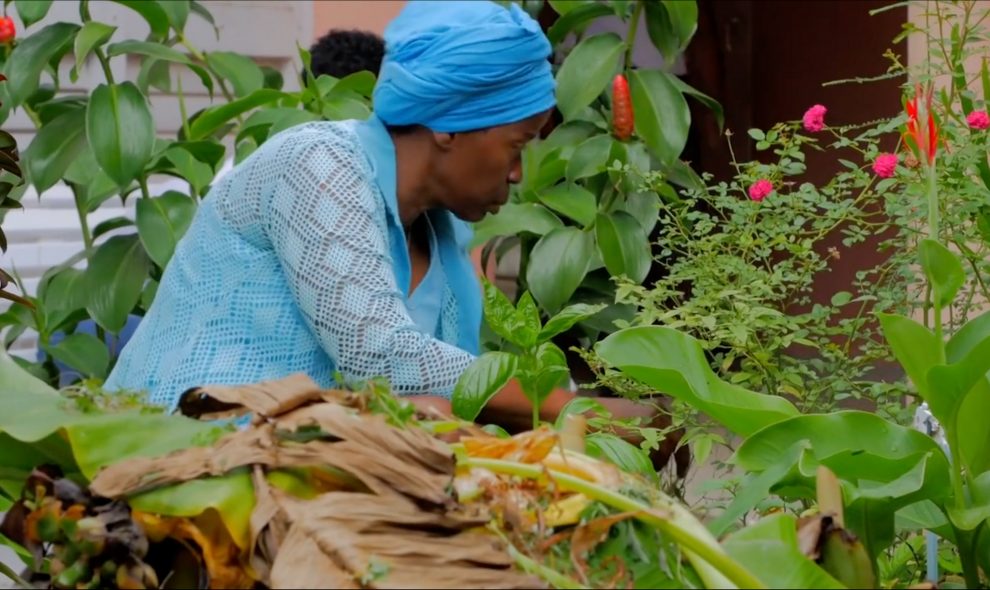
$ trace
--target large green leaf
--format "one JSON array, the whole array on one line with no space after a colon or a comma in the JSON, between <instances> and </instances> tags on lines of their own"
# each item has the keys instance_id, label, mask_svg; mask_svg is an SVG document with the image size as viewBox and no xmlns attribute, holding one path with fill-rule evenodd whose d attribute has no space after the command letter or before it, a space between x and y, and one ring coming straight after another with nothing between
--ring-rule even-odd
<instances>
[{"instance_id":1,"label":"large green leaf","mask_svg":"<svg viewBox=\"0 0 990 590\"><path fill-rule=\"evenodd\" d=\"M252 136L256 141L263 141L277 129L284 129L299 124L320 119L318 115L298 108L280 107L271 107L256 111L249 116L241 127L236 137L236 141L239 142L248 136Z\"/></svg>"},{"instance_id":2,"label":"large green leaf","mask_svg":"<svg viewBox=\"0 0 990 590\"><path fill-rule=\"evenodd\" d=\"M663 2L657 1L644 2L646 27L649 38L657 49L668 63L672 63L676 58L680 46L680 42L670 13Z\"/></svg>"},{"instance_id":3,"label":"large green leaf","mask_svg":"<svg viewBox=\"0 0 990 590\"><path fill-rule=\"evenodd\" d=\"M461 375L454 389L452 399L452 410L455 415L464 420L473 421L492 397L502 389L515 375L518 365L517 356L502 352L488 352L478 357Z\"/></svg>"},{"instance_id":4,"label":"large green leaf","mask_svg":"<svg viewBox=\"0 0 990 590\"><path fill-rule=\"evenodd\" d=\"M769 588L844 588L841 584L803 554L798 543L796 517L789 514L776 514L761 519L755 523L729 536L723 543L726 552L738 562L746 564L750 571Z\"/></svg>"},{"instance_id":5,"label":"large green leaf","mask_svg":"<svg viewBox=\"0 0 990 590\"><path fill-rule=\"evenodd\" d=\"M159 41L163 40L168 36L169 22L168 17L166 13L159 2L144 0L112 0L115 2L132 9L141 15L149 25L150 31L150 39Z\"/></svg>"},{"instance_id":6,"label":"large green leaf","mask_svg":"<svg viewBox=\"0 0 990 590\"><path fill-rule=\"evenodd\" d=\"M110 354L105 344L99 339L92 335L84 333L76 333L68 336L56 345L48 348L48 352L56 359L76 370L84 377L93 377L101 379L106 377L110 361Z\"/></svg>"},{"instance_id":7,"label":"large green leaf","mask_svg":"<svg viewBox=\"0 0 990 590\"><path fill-rule=\"evenodd\" d=\"M617 70L619 56L626 47L620 37L613 33L603 33L584 39L569 54L557 74L557 94L558 108L566 119L572 119L595 100L605 89Z\"/></svg>"},{"instance_id":8,"label":"large green leaf","mask_svg":"<svg viewBox=\"0 0 990 590\"><path fill-rule=\"evenodd\" d=\"M964 284L966 276L961 262L958 257L938 241L930 239L923 239L919 245L919 256L922 267L931 284L936 301L943 307L950 305L959 289Z\"/></svg>"},{"instance_id":9,"label":"large green leaf","mask_svg":"<svg viewBox=\"0 0 990 590\"><path fill-rule=\"evenodd\" d=\"M690 42L697 29L698 21L698 8L696 0L662 0L662 4L668 14L672 29L677 38L679 45L679 50L683 51Z\"/></svg>"},{"instance_id":10,"label":"large green leaf","mask_svg":"<svg viewBox=\"0 0 990 590\"><path fill-rule=\"evenodd\" d=\"M92 51L110 39L117 27L96 21L90 21L85 23L76 36L74 44L75 62L74 71L74 75L78 77L78 72L81 71L86 59Z\"/></svg>"},{"instance_id":11,"label":"large green leaf","mask_svg":"<svg viewBox=\"0 0 990 590\"><path fill-rule=\"evenodd\" d=\"M934 397L940 400L940 408L949 413L944 417L936 416L949 431L957 434L962 462L975 474L990 468L990 429L986 428L985 419L990 413L990 382L987 375L990 370L990 334L985 334L983 340L973 344L956 363L932 367L928 374L928 385Z\"/></svg>"},{"instance_id":12,"label":"large green leaf","mask_svg":"<svg viewBox=\"0 0 990 590\"><path fill-rule=\"evenodd\" d=\"M10 103L3 106L15 107L20 105L35 93L38 88L41 74L48 64L62 56L72 46L75 34L80 29L77 24L58 22L47 26L35 33L20 40L7 59L4 71L7 79L4 84Z\"/></svg>"},{"instance_id":13,"label":"large green leaf","mask_svg":"<svg viewBox=\"0 0 990 590\"><path fill-rule=\"evenodd\" d=\"M85 285L89 295L87 310L98 325L113 333L119 333L125 325L128 316L139 300L150 268L148 258L137 235L113 236L99 247L87 266Z\"/></svg>"},{"instance_id":14,"label":"large green leaf","mask_svg":"<svg viewBox=\"0 0 990 590\"><path fill-rule=\"evenodd\" d=\"M535 352L535 365L519 372L518 376L524 392L534 407L540 407L553 390L561 386L569 376L569 369L565 355L561 349L551 342L542 342Z\"/></svg>"},{"instance_id":15,"label":"large green leaf","mask_svg":"<svg viewBox=\"0 0 990 590\"><path fill-rule=\"evenodd\" d=\"M597 205L596 196L583 187L573 184L562 184L538 193L540 201L550 208L564 215L586 227L594 221Z\"/></svg>"},{"instance_id":16,"label":"large green leaf","mask_svg":"<svg viewBox=\"0 0 990 590\"><path fill-rule=\"evenodd\" d=\"M652 254L650 242L640 222L626 211L615 211L609 214L599 213L595 223L598 250L610 274L615 277L623 275L640 284L646 277L652 264Z\"/></svg>"},{"instance_id":17,"label":"large green leaf","mask_svg":"<svg viewBox=\"0 0 990 590\"><path fill-rule=\"evenodd\" d=\"M551 313L556 312L569 300L583 280L588 270L594 247L591 234L574 227L562 227L548 233L540 239L532 249L530 261L527 269L526 278L529 289L544 309Z\"/></svg>"},{"instance_id":18,"label":"large green leaf","mask_svg":"<svg viewBox=\"0 0 990 590\"><path fill-rule=\"evenodd\" d=\"M187 139L205 139L229 122L239 116L255 108L275 101L286 96L283 92L271 89L262 88L244 97L231 102L208 108L201 113L192 122L190 128L190 135Z\"/></svg>"},{"instance_id":19,"label":"large green leaf","mask_svg":"<svg viewBox=\"0 0 990 590\"><path fill-rule=\"evenodd\" d=\"M214 179L215 171L211 165L198 159L189 151L181 147L177 146L166 149L165 156L173 165L177 173L193 186L197 194L202 194Z\"/></svg>"},{"instance_id":20,"label":"large green leaf","mask_svg":"<svg viewBox=\"0 0 990 590\"><path fill-rule=\"evenodd\" d=\"M599 343L595 348L602 359L625 374L646 384L658 391L683 401L711 417L734 433L744 436L749 435L764 427L798 415L798 410L783 398L756 393L722 381L711 370L700 344L693 337L670 328L655 326L629 328L618 331Z\"/></svg>"},{"instance_id":21,"label":"large green leaf","mask_svg":"<svg viewBox=\"0 0 990 590\"><path fill-rule=\"evenodd\" d=\"M540 322L539 313L534 304L530 295L525 292L520 299L518 309L514 307L506 295L497 287L485 279L483 283L484 301L484 316L489 327L497 334L509 342L522 347L528 347L534 344L540 328Z\"/></svg>"},{"instance_id":22,"label":"large green leaf","mask_svg":"<svg viewBox=\"0 0 990 590\"><path fill-rule=\"evenodd\" d=\"M166 16L170 26L174 29L179 32L183 31L190 12L190 0L157 0Z\"/></svg>"},{"instance_id":23,"label":"large green leaf","mask_svg":"<svg viewBox=\"0 0 990 590\"><path fill-rule=\"evenodd\" d=\"M566 331L576 324L589 319L600 312L605 309L606 305L594 305L579 303L568 306L549 319L540 332L538 336L538 341L547 341L557 335Z\"/></svg>"},{"instance_id":24,"label":"large green leaf","mask_svg":"<svg viewBox=\"0 0 990 590\"><path fill-rule=\"evenodd\" d=\"M567 163L566 170L566 176L569 182L598 174L604 171L608 164L614 141L611 136L603 134L591 137L577 146Z\"/></svg>"},{"instance_id":25,"label":"large green leaf","mask_svg":"<svg viewBox=\"0 0 990 590\"><path fill-rule=\"evenodd\" d=\"M586 2L580 3L571 1L555 2L554 9L561 15L547 31L547 36L551 43L556 46L562 42L572 31L579 30L592 21L600 17L613 14L613 10L604 3L596 2Z\"/></svg>"},{"instance_id":26,"label":"large green leaf","mask_svg":"<svg viewBox=\"0 0 990 590\"><path fill-rule=\"evenodd\" d=\"M714 113L720 130L724 127L724 113L722 105L712 97L699 91L685 82L677 76L672 76L668 78L681 93L689 95L695 98Z\"/></svg>"},{"instance_id":27,"label":"large green leaf","mask_svg":"<svg viewBox=\"0 0 990 590\"><path fill-rule=\"evenodd\" d=\"M264 75L260 67L251 59L238 53L217 51L206 54L208 65L221 77L230 81L233 87L235 96L239 98L244 97L263 87L264 83Z\"/></svg>"},{"instance_id":28,"label":"large green leaf","mask_svg":"<svg viewBox=\"0 0 990 590\"><path fill-rule=\"evenodd\" d=\"M657 158L666 165L670 165L678 159L686 144L691 120L690 111L684 96L672 81L673 76L665 72L652 70L635 70L630 75L630 85L635 117L635 125L636 131Z\"/></svg>"},{"instance_id":29,"label":"large green leaf","mask_svg":"<svg viewBox=\"0 0 990 590\"><path fill-rule=\"evenodd\" d=\"M29 27L44 18L47 15L53 0L14 0L15 7L25 27Z\"/></svg>"},{"instance_id":30,"label":"large green leaf","mask_svg":"<svg viewBox=\"0 0 990 590\"><path fill-rule=\"evenodd\" d=\"M23 164L28 177L39 194L45 191L60 181L70 166L86 148L85 126L86 110L81 106L65 112L40 128L23 156Z\"/></svg>"},{"instance_id":31,"label":"large green leaf","mask_svg":"<svg viewBox=\"0 0 990 590\"><path fill-rule=\"evenodd\" d=\"M472 249L496 237L514 235L524 232L542 236L564 225L559 218L544 206L536 203L506 203L497 213L489 215L474 225L474 233L471 244Z\"/></svg>"},{"instance_id":32,"label":"large green leaf","mask_svg":"<svg viewBox=\"0 0 990 590\"><path fill-rule=\"evenodd\" d=\"M206 69L191 60L187 55L172 48L158 43L132 40L128 40L109 45L107 49L108 57L126 54L144 55L149 59L183 64L196 74L212 96L214 86L213 79ZM161 73L167 76L168 72L167 68ZM150 75L150 71L145 75Z\"/></svg>"},{"instance_id":33,"label":"large green leaf","mask_svg":"<svg viewBox=\"0 0 990 590\"><path fill-rule=\"evenodd\" d=\"M86 113L86 131L89 142L100 168L121 187L125 187L140 175L151 157L155 141L154 121L146 98L132 82L125 82L121 84L110 85L102 84L93 91Z\"/></svg>"},{"instance_id":34,"label":"large green leaf","mask_svg":"<svg viewBox=\"0 0 990 590\"><path fill-rule=\"evenodd\" d=\"M164 268L173 255L176 246L190 225L196 210L196 203L192 198L176 193L170 193L154 198L140 199L136 205L136 221L141 241L148 255L155 263Z\"/></svg>"},{"instance_id":35,"label":"large green leaf","mask_svg":"<svg viewBox=\"0 0 990 590\"><path fill-rule=\"evenodd\" d=\"M946 407L938 397L933 395L928 386L927 372L937 364L939 344L935 336L930 330L913 319L898 315L879 313L879 317L883 333L895 356L911 380L920 396L928 402L936 416L942 419L948 415L951 409Z\"/></svg>"}]
</instances>

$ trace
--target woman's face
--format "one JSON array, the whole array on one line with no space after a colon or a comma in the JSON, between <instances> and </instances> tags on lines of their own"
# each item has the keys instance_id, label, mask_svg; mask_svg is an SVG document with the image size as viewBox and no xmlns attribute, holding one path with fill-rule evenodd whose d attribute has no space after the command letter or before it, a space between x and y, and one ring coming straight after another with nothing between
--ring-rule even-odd
<instances>
[{"instance_id":1,"label":"woman's face","mask_svg":"<svg viewBox=\"0 0 990 590\"><path fill-rule=\"evenodd\" d=\"M549 111L515 123L477 131L454 134L439 142L443 149L434 169L439 186L443 194L444 206L465 221L473 222L481 220L486 214L495 212L508 200L510 185L519 183L522 179L522 165L521 154L524 147L538 135L551 115Z\"/></svg>"}]
</instances>

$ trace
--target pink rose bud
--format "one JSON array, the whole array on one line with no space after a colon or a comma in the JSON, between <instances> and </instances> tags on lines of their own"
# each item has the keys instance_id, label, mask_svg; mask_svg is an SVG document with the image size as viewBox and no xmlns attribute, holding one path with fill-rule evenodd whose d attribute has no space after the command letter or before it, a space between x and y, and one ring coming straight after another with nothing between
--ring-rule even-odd
<instances>
[{"instance_id":1,"label":"pink rose bud","mask_svg":"<svg viewBox=\"0 0 990 590\"><path fill-rule=\"evenodd\" d=\"M876 158L872 166L873 171L881 178L888 178L893 177L898 163L899 158L898 155L890 153L881 153Z\"/></svg>"},{"instance_id":2,"label":"pink rose bud","mask_svg":"<svg viewBox=\"0 0 990 590\"><path fill-rule=\"evenodd\" d=\"M748 188L748 195L751 200L759 202L772 193L774 189L772 183L766 179L760 179Z\"/></svg>"},{"instance_id":3,"label":"pink rose bud","mask_svg":"<svg viewBox=\"0 0 990 590\"><path fill-rule=\"evenodd\" d=\"M827 111L826 107L820 104L816 104L808 109L803 116L803 123L804 129L810 132L819 132L823 130L825 126L824 118Z\"/></svg>"},{"instance_id":4,"label":"pink rose bud","mask_svg":"<svg viewBox=\"0 0 990 590\"><path fill-rule=\"evenodd\" d=\"M987 112L982 110L980 111L972 111L967 117L967 122L970 128L977 130L985 130L990 128L990 117Z\"/></svg>"}]
</instances>

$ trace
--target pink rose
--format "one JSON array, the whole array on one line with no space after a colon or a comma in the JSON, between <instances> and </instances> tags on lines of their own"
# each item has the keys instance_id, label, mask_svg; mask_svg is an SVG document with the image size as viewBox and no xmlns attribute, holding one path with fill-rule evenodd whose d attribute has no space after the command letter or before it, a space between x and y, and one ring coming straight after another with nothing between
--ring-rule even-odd
<instances>
[{"instance_id":1,"label":"pink rose","mask_svg":"<svg viewBox=\"0 0 990 590\"><path fill-rule=\"evenodd\" d=\"M972 111L967 117L967 122L970 128L977 130L985 130L990 128L990 117L986 111Z\"/></svg>"},{"instance_id":2,"label":"pink rose","mask_svg":"<svg viewBox=\"0 0 990 590\"><path fill-rule=\"evenodd\" d=\"M768 180L764 179L760 179L748 188L748 195L751 200L759 202L772 193L774 189L772 183Z\"/></svg>"},{"instance_id":3,"label":"pink rose","mask_svg":"<svg viewBox=\"0 0 990 590\"><path fill-rule=\"evenodd\" d=\"M881 178L890 178L894 175L899 159L898 155L890 153L881 153L876 158L872 166L873 171Z\"/></svg>"},{"instance_id":4,"label":"pink rose","mask_svg":"<svg viewBox=\"0 0 990 590\"><path fill-rule=\"evenodd\" d=\"M825 126L824 117L827 112L826 106L816 104L808 109L803 116L803 123L804 129L810 132L819 132L823 130Z\"/></svg>"}]
</instances>

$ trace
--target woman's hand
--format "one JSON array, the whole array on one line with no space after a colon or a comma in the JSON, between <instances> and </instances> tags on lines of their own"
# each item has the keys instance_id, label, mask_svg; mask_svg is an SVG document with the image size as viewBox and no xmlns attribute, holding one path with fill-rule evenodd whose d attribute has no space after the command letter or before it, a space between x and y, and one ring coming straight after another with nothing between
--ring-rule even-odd
<instances>
[{"instance_id":1,"label":"woman's hand","mask_svg":"<svg viewBox=\"0 0 990 590\"><path fill-rule=\"evenodd\" d=\"M451 403L447 400L439 396L423 395L417 396L410 396L406 399L416 408L418 413L435 418L442 418L450 417L452 413Z\"/></svg>"}]
</instances>

